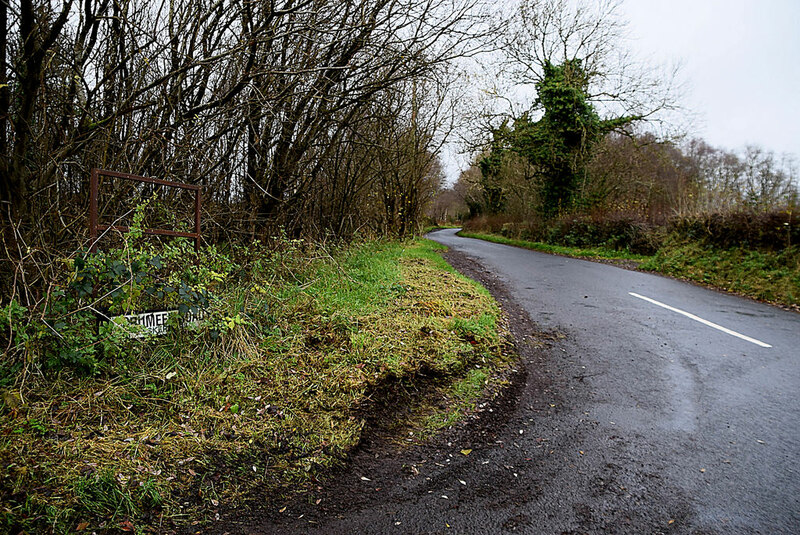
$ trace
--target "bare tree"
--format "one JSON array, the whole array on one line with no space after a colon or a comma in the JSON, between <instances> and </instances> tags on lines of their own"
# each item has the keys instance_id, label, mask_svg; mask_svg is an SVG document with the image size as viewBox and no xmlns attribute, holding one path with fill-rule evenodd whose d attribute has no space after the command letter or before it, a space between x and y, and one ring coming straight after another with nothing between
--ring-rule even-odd
<instances>
[{"instance_id":1,"label":"bare tree","mask_svg":"<svg viewBox=\"0 0 800 535\"><path fill-rule=\"evenodd\" d=\"M452 102L441 97L453 75L450 67L457 58L476 53L486 32L484 0L267 0L170 0L158 4L142 0L0 0L0 17L5 20L0 37L0 197L3 206L2 233L8 259L17 263L28 249L43 255L54 246L76 248L85 238L86 182L93 166L205 185L207 235L261 235L280 225L295 234L332 231L349 233L375 223L387 204L374 201L386 192L403 197L404 215L384 225L382 230L403 233L415 227L428 200L444 130L448 130ZM134 203L143 190L115 191L104 201L109 210L121 202ZM402 188L385 188L378 171L405 175ZM158 200L165 208L178 202L162 191ZM410 98L417 86L420 99Z\"/></svg>"},{"instance_id":2,"label":"bare tree","mask_svg":"<svg viewBox=\"0 0 800 535\"><path fill-rule=\"evenodd\" d=\"M654 122L663 121L665 112L676 110L681 88L678 79L679 68L650 65L635 58L626 45L627 23L618 15L620 0L602 0L597 2L558 0L522 0L508 23L508 30L502 49L505 58L502 63L516 85L531 86L543 80L545 64L560 65L579 61L589 81L589 100L604 114L634 116Z\"/></svg>"}]
</instances>

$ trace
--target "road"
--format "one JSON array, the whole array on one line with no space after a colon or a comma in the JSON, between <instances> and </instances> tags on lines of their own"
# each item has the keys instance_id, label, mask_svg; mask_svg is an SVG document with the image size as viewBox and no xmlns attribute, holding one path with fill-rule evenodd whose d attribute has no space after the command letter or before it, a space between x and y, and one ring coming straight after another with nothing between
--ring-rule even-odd
<instances>
[{"instance_id":1,"label":"road","mask_svg":"<svg viewBox=\"0 0 800 535\"><path fill-rule=\"evenodd\" d=\"M464 456L462 444L417 455L410 473L376 473L366 481L353 473L351 483L381 496L306 518L265 532L354 533L720 533L800 533L800 314L665 278L597 263L539 253L456 236L454 229L435 232L429 237L469 257L497 278L526 319L551 342L523 352L529 377L516 405L499 430Z\"/></svg>"}]
</instances>

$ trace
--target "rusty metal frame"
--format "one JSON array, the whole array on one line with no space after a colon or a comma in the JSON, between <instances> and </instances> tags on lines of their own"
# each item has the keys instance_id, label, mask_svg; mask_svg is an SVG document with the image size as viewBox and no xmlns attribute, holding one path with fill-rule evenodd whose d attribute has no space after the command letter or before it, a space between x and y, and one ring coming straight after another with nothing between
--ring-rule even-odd
<instances>
[{"instance_id":1,"label":"rusty metal frame","mask_svg":"<svg viewBox=\"0 0 800 535\"><path fill-rule=\"evenodd\" d=\"M124 226L100 224L98 211L99 185L100 176L146 183L187 190L195 192L194 212L195 226L194 232L182 232L165 229L144 229L143 234L173 237L182 237L194 239L195 243L195 250L199 250L201 234L200 220L201 204L201 186L163 180L124 173L93 168L91 172L90 189L90 234L91 242L90 251L95 253L101 232L112 230L125 233L130 231L129 227Z\"/></svg>"}]
</instances>

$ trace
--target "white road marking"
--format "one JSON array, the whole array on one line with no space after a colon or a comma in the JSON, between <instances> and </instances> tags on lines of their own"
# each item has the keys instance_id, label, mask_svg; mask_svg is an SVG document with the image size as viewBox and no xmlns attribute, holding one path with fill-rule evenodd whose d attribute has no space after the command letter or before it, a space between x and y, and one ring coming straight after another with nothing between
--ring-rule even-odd
<instances>
[{"instance_id":1,"label":"white road marking","mask_svg":"<svg viewBox=\"0 0 800 535\"><path fill-rule=\"evenodd\" d=\"M744 340L765 348L771 348L772 346L756 339L752 338L709 321L690 313L633 292L629 292L629 295L646 301L658 306L685 316L708 326Z\"/></svg>"}]
</instances>

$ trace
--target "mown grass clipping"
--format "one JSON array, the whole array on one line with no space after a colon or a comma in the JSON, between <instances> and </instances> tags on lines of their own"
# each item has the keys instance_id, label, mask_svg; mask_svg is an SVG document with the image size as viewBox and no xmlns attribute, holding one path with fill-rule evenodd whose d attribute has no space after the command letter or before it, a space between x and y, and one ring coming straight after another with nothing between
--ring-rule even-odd
<instances>
[{"instance_id":1,"label":"mown grass clipping","mask_svg":"<svg viewBox=\"0 0 800 535\"><path fill-rule=\"evenodd\" d=\"M56 533L126 531L161 534L185 523L214 521L218 509L236 507L251 499L274 500L309 487L331 467L339 465L360 439L369 415L392 407L400 383L405 391L432 384L437 392L450 392L455 403L425 417L428 430L452 424L461 410L478 398L498 367L509 366L505 341L499 331L500 310L484 289L452 271L436 253L436 243L422 240L407 242L371 242L334 251L293 241L279 253L251 249L222 282L210 306L217 325L221 317L226 327L222 335L174 327L166 337L130 341L94 375L39 369L33 362L12 371L5 362L0 417L0 530Z\"/></svg>"}]
</instances>

